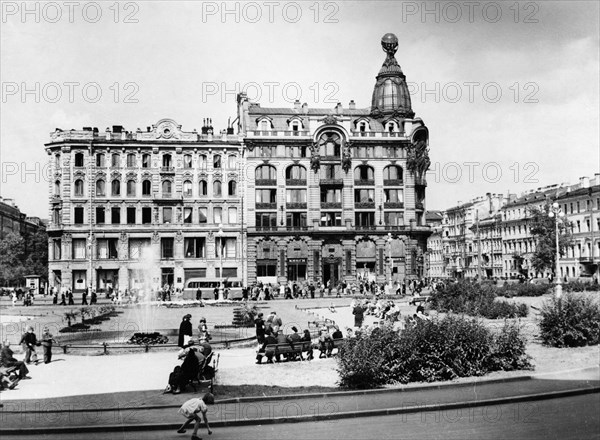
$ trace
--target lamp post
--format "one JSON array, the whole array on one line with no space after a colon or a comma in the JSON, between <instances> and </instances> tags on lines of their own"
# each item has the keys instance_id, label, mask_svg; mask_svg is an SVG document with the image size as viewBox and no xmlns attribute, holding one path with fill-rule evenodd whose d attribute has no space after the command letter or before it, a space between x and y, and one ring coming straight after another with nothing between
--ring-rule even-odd
<instances>
[{"instance_id":1,"label":"lamp post","mask_svg":"<svg viewBox=\"0 0 600 440\"><path fill-rule=\"evenodd\" d=\"M393 264L391 248L392 242L392 234L388 232L387 244L388 242L388 252L390 264L389 286L390 291L391 293L392 285L392 280Z\"/></svg>"},{"instance_id":2,"label":"lamp post","mask_svg":"<svg viewBox=\"0 0 600 440\"><path fill-rule=\"evenodd\" d=\"M219 224L218 237L219 237L219 241L220 273L220 286L218 296L219 301L223 300L224 290L223 264L223 248L224 250L223 241L223 229L222 224Z\"/></svg>"},{"instance_id":3,"label":"lamp post","mask_svg":"<svg viewBox=\"0 0 600 440\"><path fill-rule=\"evenodd\" d=\"M560 272L560 257L559 234L559 219L564 217L564 214L560 208L560 205L556 202L554 202L551 207L548 216L555 219L555 232L556 254L555 270L556 282L556 286L555 295L557 299L560 299L562 294L562 288Z\"/></svg>"}]
</instances>

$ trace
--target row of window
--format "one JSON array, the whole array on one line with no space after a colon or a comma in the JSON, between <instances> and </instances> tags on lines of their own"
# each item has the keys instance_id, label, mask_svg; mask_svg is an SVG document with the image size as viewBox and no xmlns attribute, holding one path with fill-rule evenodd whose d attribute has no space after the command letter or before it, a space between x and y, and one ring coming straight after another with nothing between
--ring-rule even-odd
<instances>
[{"instance_id":1,"label":"row of window","mask_svg":"<svg viewBox=\"0 0 600 440\"><path fill-rule=\"evenodd\" d=\"M271 118L265 116L258 119L256 123L256 129L262 131L272 131L274 128ZM288 122L287 129L295 132L306 129L302 120L302 119L298 117L293 117ZM355 131L364 132L371 131L370 123L368 119L358 119L353 122ZM385 122L384 131L391 133L395 133L400 132L400 125L398 121L392 120Z\"/></svg>"},{"instance_id":2,"label":"row of window","mask_svg":"<svg viewBox=\"0 0 600 440\"><path fill-rule=\"evenodd\" d=\"M378 159L397 158L405 158L405 149L397 147L387 147L383 148L366 146L361 146L353 148L353 157L361 159L374 158ZM253 157L275 157L298 158L307 158L311 156L310 150L305 146L286 146L284 154L280 156L276 146L257 146L250 156ZM327 150L325 147L319 151L321 156L334 157L340 157L341 149L335 148L332 150Z\"/></svg>"},{"instance_id":3,"label":"row of window","mask_svg":"<svg viewBox=\"0 0 600 440\"><path fill-rule=\"evenodd\" d=\"M183 244L183 252L184 258L207 258L206 245L206 237L185 237ZM237 239L234 237L216 237L213 258L237 258ZM97 240L95 258L100 259L119 259L118 243L119 239L115 238L102 238ZM151 245L151 238L130 238L128 244L128 258L131 260L139 260L144 258L145 249L150 249ZM89 258L90 247L86 238L76 238L72 239L71 254L71 259L85 259ZM161 259L168 259L174 258L174 252L175 242L173 237L162 237L160 245L161 249ZM62 244L60 238L52 241L52 260L57 261L62 259Z\"/></svg>"},{"instance_id":4,"label":"row of window","mask_svg":"<svg viewBox=\"0 0 600 440\"><path fill-rule=\"evenodd\" d=\"M74 197L85 197L85 184L83 179L76 179L74 183ZM126 197L137 197L138 183L134 180L128 180L126 183ZM106 182L102 179L96 180L95 191L96 197L102 197L106 196ZM193 183L189 180L183 181L182 194L185 197L194 197ZM118 178L111 181L111 196L116 197L121 196L121 189L122 183ZM161 185L162 195L168 197L172 195L173 189L173 182L169 180L164 180ZM145 179L141 183L142 196L152 196L152 183L149 179ZM212 197L222 197L222 182L216 179L212 184ZM238 187L236 181L230 180L227 185L227 196L234 197L238 195ZM198 182L197 193L198 196L208 196L208 184L204 179ZM61 196L61 181L56 179L54 187L54 196Z\"/></svg>"},{"instance_id":5,"label":"row of window","mask_svg":"<svg viewBox=\"0 0 600 440\"><path fill-rule=\"evenodd\" d=\"M320 195L320 199L321 203L342 203L342 189L338 188L321 188ZM257 189L255 192L255 199L257 204L275 204L277 201L277 189ZM307 203L307 189L286 189L286 203ZM375 189L356 189L354 192L354 198L356 203L372 203L375 199ZM403 189L384 189L384 203L403 203Z\"/></svg>"},{"instance_id":6,"label":"row of window","mask_svg":"<svg viewBox=\"0 0 600 440\"><path fill-rule=\"evenodd\" d=\"M96 167L106 167L110 162L110 167L119 168L122 164L122 155L118 153L113 153L109 155L102 153L96 153L95 158L95 163ZM142 168L151 168L151 154L145 153L141 155L141 161L138 165L138 155L135 153L129 153L125 155L126 167L135 168L139 166ZM173 168L173 156L169 153L162 153L162 167ZM74 162L74 167L85 167L85 153L75 153ZM238 155L232 154L227 156L227 168L232 169L236 169L238 162ZM193 156L190 154L183 154L183 165L184 169L192 169L193 165ZM213 168L223 168L223 157L219 154L213 154L212 159ZM201 169L207 168L208 164L208 155L200 153L197 167ZM61 154L55 154L55 165L57 169L61 167L60 161Z\"/></svg>"},{"instance_id":7,"label":"row of window","mask_svg":"<svg viewBox=\"0 0 600 440\"><path fill-rule=\"evenodd\" d=\"M256 229L277 229L277 213L273 212L259 212L255 214ZM292 213L286 213L285 223L288 228L304 228L308 227L307 213L294 212ZM342 212L326 212L321 214L320 223L321 227L343 226L342 221ZM354 227L372 227L377 225L374 212L361 212L355 214L355 218ZM404 215L402 211L394 212L384 212L383 223L387 226L404 226Z\"/></svg>"}]
</instances>

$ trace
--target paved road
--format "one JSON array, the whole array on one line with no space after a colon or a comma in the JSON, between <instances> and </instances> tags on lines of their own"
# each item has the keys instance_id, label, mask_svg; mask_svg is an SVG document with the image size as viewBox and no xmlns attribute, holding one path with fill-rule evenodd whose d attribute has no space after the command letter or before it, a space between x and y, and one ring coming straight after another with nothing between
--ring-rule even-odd
<instances>
[{"instance_id":1,"label":"paved road","mask_svg":"<svg viewBox=\"0 0 600 440\"><path fill-rule=\"evenodd\" d=\"M317 439L338 439L342 440L385 439L532 439L548 440L553 439L600 439L600 393L577 396L523 403L436 412L430 412L401 415L300 423L217 428L209 438L205 430L200 433L205 440L244 439L270 440ZM139 439L150 440L189 439L190 430L184 436L170 430L150 431L45 435L39 434L28 436L3 436L3 440L16 439L99 439L132 440Z\"/></svg>"}]
</instances>

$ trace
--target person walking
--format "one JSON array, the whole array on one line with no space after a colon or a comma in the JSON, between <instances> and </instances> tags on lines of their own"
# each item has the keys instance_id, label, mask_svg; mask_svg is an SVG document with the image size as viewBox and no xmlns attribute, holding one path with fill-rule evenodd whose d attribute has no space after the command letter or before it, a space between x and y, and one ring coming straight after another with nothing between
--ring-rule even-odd
<instances>
[{"instance_id":1,"label":"person walking","mask_svg":"<svg viewBox=\"0 0 600 440\"><path fill-rule=\"evenodd\" d=\"M86 287L83 292L82 295L82 305L88 305L88 303L87 299L89 288Z\"/></svg>"},{"instance_id":2,"label":"person walking","mask_svg":"<svg viewBox=\"0 0 600 440\"><path fill-rule=\"evenodd\" d=\"M187 313L182 319L179 330L178 343L178 347L184 347L188 342L191 338L193 334L191 321L192 315Z\"/></svg>"},{"instance_id":3,"label":"person walking","mask_svg":"<svg viewBox=\"0 0 600 440\"><path fill-rule=\"evenodd\" d=\"M52 335L47 327L44 327L41 339L41 343L43 350L43 359L45 364L50 363L52 358L52 346L55 341Z\"/></svg>"},{"instance_id":4,"label":"person walking","mask_svg":"<svg viewBox=\"0 0 600 440\"><path fill-rule=\"evenodd\" d=\"M68 305L74 305L74 301L73 294L71 289L69 289L67 293L68 301Z\"/></svg>"},{"instance_id":5,"label":"person walking","mask_svg":"<svg viewBox=\"0 0 600 440\"><path fill-rule=\"evenodd\" d=\"M40 344L38 342L32 326L29 326L26 333L24 333L20 341L21 346L22 345L25 352L25 363L29 365L32 361L37 363L37 356L35 352L35 346Z\"/></svg>"},{"instance_id":6,"label":"person walking","mask_svg":"<svg viewBox=\"0 0 600 440\"><path fill-rule=\"evenodd\" d=\"M182 405L178 412L184 416L187 420L183 424L176 432L181 434L186 432L186 428L193 422L195 422L192 436L192 440L200 440L197 434L203 419L209 435L212 434L207 417L208 405L214 405L214 394L208 393L201 398L194 398L187 401ZM202 413L202 419L200 419L199 413Z\"/></svg>"}]
</instances>

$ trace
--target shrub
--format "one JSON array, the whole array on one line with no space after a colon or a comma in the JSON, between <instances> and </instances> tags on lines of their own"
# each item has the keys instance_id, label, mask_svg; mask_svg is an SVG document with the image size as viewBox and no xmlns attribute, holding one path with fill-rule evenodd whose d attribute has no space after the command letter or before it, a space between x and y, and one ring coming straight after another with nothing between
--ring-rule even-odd
<instances>
[{"instance_id":1,"label":"shrub","mask_svg":"<svg viewBox=\"0 0 600 440\"><path fill-rule=\"evenodd\" d=\"M340 349L338 360L338 371L340 375L340 385L349 388L371 388L396 382L405 383L419 381L432 382L470 376L480 376L492 371L522 369L531 368L530 359L525 352L525 340L520 334L520 330L517 324L506 323L497 336L475 319L453 315L449 315L440 320L435 318L430 321L420 321L415 325L407 324L407 328L401 333L388 326L370 333L360 333L354 338L348 339Z\"/></svg>"},{"instance_id":2,"label":"shrub","mask_svg":"<svg viewBox=\"0 0 600 440\"><path fill-rule=\"evenodd\" d=\"M600 305L589 297L569 293L558 299L554 297L549 301L544 303L541 310L540 335L544 344L556 347L576 347L599 344L600 340Z\"/></svg>"},{"instance_id":3,"label":"shrub","mask_svg":"<svg viewBox=\"0 0 600 440\"><path fill-rule=\"evenodd\" d=\"M574 281L566 283L562 284L564 292L574 292L595 291L599 291L600 287L598 284L590 282Z\"/></svg>"},{"instance_id":4,"label":"shrub","mask_svg":"<svg viewBox=\"0 0 600 440\"><path fill-rule=\"evenodd\" d=\"M518 283L520 284L507 284L502 287L499 294L502 295L511 297L514 296L525 296L536 297L541 296L547 293L552 289L552 285L546 284Z\"/></svg>"},{"instance_id":5,"label":"shrub","mask_svg":"<svg viewBox=\"0 0 600 440\"><path fill-rule=\"evenodd\" d=\"M492 319L523 317L528 315L528 307L523 304L514 304L503 301L496 301L496 297L501 294L501 290L489 283L482 284L463 281L457 283L451 284L440 290L435 291L431 298L432 307L440 311L452 311L456 313L463 313L474 316L480 316Z\"/></svg>"}]
</instances>

